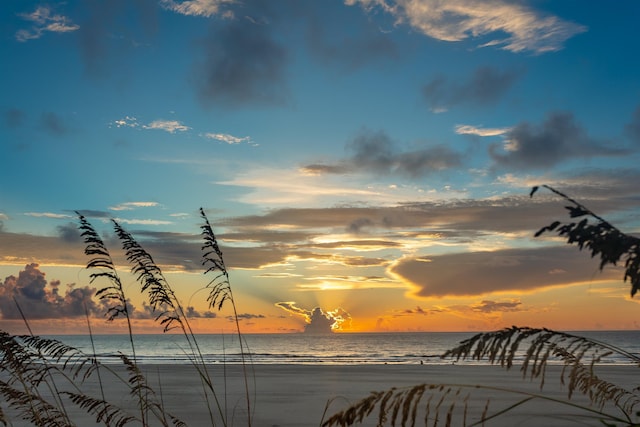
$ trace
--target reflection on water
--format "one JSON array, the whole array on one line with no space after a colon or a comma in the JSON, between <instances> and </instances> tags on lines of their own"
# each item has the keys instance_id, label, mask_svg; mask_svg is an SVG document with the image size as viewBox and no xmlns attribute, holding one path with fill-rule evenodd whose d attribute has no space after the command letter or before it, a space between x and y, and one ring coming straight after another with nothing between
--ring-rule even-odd
<instances>
[{"instance_id":1,"label":"reflection on water","mask_svg":"<svg viewBox=\"0 0 640 427\"><path fill-rule=\"evenodd\" d=\"M442 360L439 355L475 334L470 332L448 333L424 333L341 333L316 335L306 334L251 334L243 335L250 363L258 364L374 364L449 364L451 360ZM190 348L182 335L165 334L135 335L136 354L141 362L148 363L189 363ZM237 335L197 334L200 350L208 363L241 363ZM581 331L574 334L605 342L640 355L640 331ZM117 361L118 352L131 355L129 337L125 335L94 335L95 352L103 362ZM54 337L89 354L93 353L88 335L53 336ZM627 359L621 359L611 356L604 363L626 363Z\"/></svg>"}]
</instances>

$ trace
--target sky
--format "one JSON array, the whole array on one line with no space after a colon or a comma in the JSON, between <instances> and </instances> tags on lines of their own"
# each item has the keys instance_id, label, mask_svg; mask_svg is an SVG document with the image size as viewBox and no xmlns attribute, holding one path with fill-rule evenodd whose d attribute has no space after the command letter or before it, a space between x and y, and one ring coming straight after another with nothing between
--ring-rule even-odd
<instances>
[{"instance_id":1,"label":"sky","mask_svg":"<svg viewBox=\"0 0 640 427\"><path fill-rule=\"evenodd\" d=\"M220 310L207 306L209 276L202 269L201 207L216 233L229 276L241 328L244 333L297 332L331 329L338 332L437 331L487 331L513 325L570 330L639 329L640 297L632 298L620 268L598 269L599 262L553 235L533 236L539 228L567 217L563 201L547 190L528 197L533 185L547 184L571 196L631 235L640 231L640 78L639 1L437 0L147 0L45 1L9 0L0 2L0 224L0 328L18 334L26 330L17 303L35 334L61 334L126 332L123 319L105 320L105 302L94 295L108 283L91 280L76 212L83 214L100 234L118 266L131 307L135 333L161 332L144 293L130 272L110 219L125 227L153 257L186 309L196 332L231 333L235 324L228 304Z\"/></svg>"}]
</instances>

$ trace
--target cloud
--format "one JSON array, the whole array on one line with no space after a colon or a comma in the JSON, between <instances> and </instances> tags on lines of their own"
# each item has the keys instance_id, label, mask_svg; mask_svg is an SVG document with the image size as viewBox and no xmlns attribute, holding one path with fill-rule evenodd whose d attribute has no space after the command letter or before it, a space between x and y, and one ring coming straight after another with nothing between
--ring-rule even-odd
<instances>
[{"instance_id":1,"label":"cloud","mask_svg":"<svg viewBox=\"0 0 640 427\"><path fill-rule=\"evenodd\" d=\"M338 165L321 165L315 164L304 166L302 170L307 174L336 173L343 174L352 171L361 171L375 174L388 175L393 174L413 178L420 178L435 172L449 169L458 166L462 163L462 155L443 145L438 145L417 150L401 152L396 150L389 136L383 131L373 132L365 129L347 145L347 151L352 155Z\"/></svg>"},{"instance_id":2,"label":"cloud","mask_svg":"<svg viewBox=\"0 0 640 427\"><path fill-rule=\"evenodd\" d=\"M425 200L420 202L391 204L386 202L326 207L272 209L262 214L220 218L213 224L215 229L223 230L218 237L222 245L227 268L252 271L254 275L277 270L273 266L313 264L319 268L335 268L340 265L364 267L383 267L404 254L459 245L466 250L485 250L502 246L513 239L531 237L537 229L550 223L550 216L561 219L567 216L562 203L551 194L541 191L531 200L528 195L531 185L540 184L539 176L529 182L519 181L508 185L522 196L494 197L485 199ZM545 182L568 193L597 213L607 217L614 213L637 207L639 170L612 169L607 171L597 169L570 176L551 178ZM5 217L4 228L0 230L0 262L25 264L35 262L42 264L86 265L87 260L74 238L71 224L45 236L9 232L12 219ZM195 229L185 233L170 233L157 230L130 230L158 264L168 271L201 271L201 239ZM370 287L398 285L399 281L390 279L383 283L361 279L368 273L360 273L341 280L333 269L333 275L322 270L300 287L305 289L320 288L325 285L347 287ZM112 218L113 212L80 210L81 214L101 224ZM625 214L615 225L623 229L633 227L632 218ZM126 222L159 225L158 221L140 219ZM105 242L109 248L118 248L120 243L110 240ZM54 226L68 223L69 217L61 217ZM384 276L381 272L368 268L369 274Z\"/></svg>"},{"instance_id":3,"label":"cloud","mask_svg":"<svg viewBox=\"0 0 640 427\"><path fill-rule=\"evenodd\" d=\"M522 302L518 299L510 299L500 301L488 300L484 300L467 305L459 305L437 306L425 309L420 306L410 309L403 310L393 315L393 317L418 316L425 316L444 313L457 313L462 314L477 313L488 314L523 311Z\"/></svg>"},{"instance_id":4,"label":"cloud","mask_svg":"<svg viewBox=\"0 0 640 427\"><path fill-rule=\"evenodd\" d=\"M476 126L468 125L456 125L455 130L456 134L467 135L473 135L483 137L499 136L503 135L511 130L511 128L485 128Z\"/></svg>"},{"instance_id":5,"label":"cloud","mask_svg":"<svg viewBox=\"0 0 640 427\"><path fill-rule=\"evenodd\" d=\"M524 122L517 125L504 135L505 141L501 149L499 144L492 144L489 148L490 154L497 166L516 169L547 169L565 160L603 156L616 156L625 154L624 150L606 147L590 138L582 127L577 123L571 113L555 112L550 114L542 124L537 126Z\"/></svg>"},{"instance_id":6,"label":"cloud","mask_svg":"<svg viewBox=\"0 0 640 427\"><path fill-rule=\"evenodd\" d=\"M250 137L237 137L229 134L219 133L206 133L202 135L208 139L212 139L227 143L231 145L235 144L239 144L244 142L251 143L252 141Z\"/></svg>"},{"instance_id":7,"label":"cloud","mask_svg":"<svg viewBox=\"0 0 640 427\"><path fill-rule=\"evenodd\" d=\"M143 125L143 129L149 129L162 130L173 134L177 131L182 132L192 129L191 128L183 124L179 121L175 120L155 120L147 125Z\"/></svg>"},{"instance_id":8,"label":"cloud","mask_svg":"<svg viewBox=\"0 0 640 427\"><path fill-rule=\"evenodd\" d=\"M3 320L21 319L21 310L28 320L34 319L65 318L85 316L85 308L91 314L97 314L100 310L92 298L97 290L88 286L80 287L73 285L67 285L67 289L62 294L60 281L51 281L47 283L44 272L40 270L38 264L33 263L25 266L24 270L19 273L18 277L8 276L0 286L0 313ZM20 310L16 307L16 302L19 306Z\"/></svg>"},{"instance_id":9,"label":"cloud","mask_svg":"<svg viewBox=\"0 0 640 427\"><path fill-rule=\"evenodd\" d=\"M126 116L123 119L115 120L112 124L119 128L121 127L125 127L136 128L140 126L136 117Z\"/></svg>"},{"instance_id":10,"label":"cloud","mask_svg":"<svg viewBox=\"0 0 640 427\"><path fill-rule=\"evenodd\" d=\"M160 4L163 8L183 15L192 16L210 17L221 13L226 16L230 16L230 11L221 12L221 10L224 5L236 3L236 0L181 0L177 1L173 0L160 0Z\"/></svg>"},{"instance_id":11,"label":"cloud","mask_svg":"<svg viewBox=\"0 0 640 427\"><path fill-rule=\"evenodd\" d=\"M117 65L117 71L124 76L129 75L128 71L130 54L141 46L148 44L146 40L151 40L158 31L158 18L159 9L157 0L111 0L107 2L98 1L82 2L83 10L82 28L78 32L78 38L80 50L86 70L91 77L99 77L110 78L114 73L113 65ZM145 40L145 44L139 41Z\"/></svg>"},{"instance_id":12,"label":"cloud","mask_svg":"<svg viewBox=\"0 0 640 427\"><path fill-rule=\"evenodd\" d=\"M561 50L565 42L572 37L587 30L585 26L562 20L556 16L542 14L520 3L509 2L502 0L449 0L445 1L433 0L345 0L346 5L361 4L367 11L378 7L394 16L398 25L407 23L413 28L432 38L452 42L457 42L471 38L483 38L479 47L496 46L512 52L533 52L538 54ZM501 37L485 41L487 37L495 34Z\"/></svg>"},{"instance_id":13,"label":"cloud","mask_svg":"<svg viewBox=\"0 0 640 427\"><path fill-rule=\"evenodd\" d=\"M126 202L113 206L109 207L110 210L119 211L126 211L144 207L155 207L159 205L157 202Z\"/></svg>"},{"instance_id":14,"label":"cloud","mask_svg":"<svg viewBox=\"0 0 640 427\"><path fill-rule=\"evenodd\" d=\"M88 218L105 219L109 220L110 218L111 220L111 213L107 211L102 211L85 209L83 210L78 210L77 212L82 215Z\"/></svg>"},{"instance_id":15,"label":"cloud","mask_svg":"<svg viewBox=\"0 0 640 427\"><path fill-rule=\"evenodd\" d=\"M23 19L32 23L32 26L28 29L22 29L16 32L15 37L18 42L25 42L29 40L38 39L43 36L45 32L63 33L75 31L81 28L77 25L72 23L68 17L59 14L55 14L48 5L37 6L34 12L18 14Z\"/></svg>"},{"instance_id":16,"label":"cloud","mask_svg":"<svg viewBox=\"0 0 640 427\"><path fill-rule=\"evenodd\" d=\"M470 310L474 312L484 313L487 314L497 312L513 312L522 311L522 303L520 300L500 301L484 300L480 302L475 304L470 305Z\"/></svg>"},{"instance_id":17,"label":"cloud","mask_svg":"<svg viewBox=\"0 0 640 427\"><path fill-rule=\"evenodd\" d=\"M354 69L376 60L393 60L398 58L399 54L397 46L389 35L380 31L378 26L370 21L366 21L366 25L361 25L355 28L348 34L339 34L334 31L328 31L318 18L311 16L307 28L307 41L311 53L325 63L336 63L345 65L348 69ZM350 21L349 26L353 27L359 24ZM333 25L340 25L339 22Z\"/></svg>"},{"instance_id":18,"label":"cloud","mask_svg":"<svg viewBox=\"0 0 640 427\"><path fill-rule=\"evenodd\" d=\"M295 302L277 302L276 306L292 314L300 316L306 321L305 329L305 333L316 334L324 334L333 332L335 330L340 330L350 325L351 319L350 314L340 307L332 311L324 312L319 306L312 310L308 310L298 307Z\"/></svg>"},{"instance_id":19,"label":"cloud","mask_svg":"<svg viewBox=\"0 0 640 427\"><path fill-rule=\"evenodd\" d=\"M284 67L288 56L285 48L271 32L270 23L258 23L248 19L232 21L221 27L220 22L216 23L207 39L200 42L204 56L204 61L196 66L194 78L198 95L205 106L216 104L234 107L250 104L255 105L283 105L286 101L288 92Z\"/></svg>"},{"instance_id":20,"label":"cloud","mask_svg":"<svg viewBox=\"0 0 640 427\"><path fill-rule=\"evenodd\" d=\"M464 104L486 105L495 103L512 87L515 82L523 73L519 70L500 70L486 66L477 68L468 81L461 82L451 81L443 75L434 78L422 88L422 93L430 107L432 111L446 110L453 106Z\"/></svg>"},{"instance_id":21,"label":"cloud","mask_svg":"<svg viewBox=\"0 0 640 427\"><path fill-rule=\"evenodd\" d=\"M447 296L479 296L497 292L507 292L524 293L547 287L593 281L598 271L598 263L590 258L588 254L577 251L569 246L530 249L508 249L489 252L477 252L441 255L424 258L403 258L390 268L391 273L411 286L416 297L437 298ZM612 269L606 269L598 278L603 279L620 278L619 271L614 274Z\"/></svg>"},{"instance_id":22,"label":"cloud","mask_svg":"<svg viewBox=\"0 0 640 427\"><path fill-rule=\"evenodd\" d=\"M76 243L82 241L82 237L77 225L70 222L69 224L57 226L56 229L59 237L64 241L70 243Z\"/></svg>"},{"instance_id":23,"label":"cloud","mask_svg":"<svg viewBox=\"0 0 640 427\"><path fill-rule=\"evenodd\" d=\"M10 128L17 128L23 125L26 117L26 113L19 109L12 108L5 111L4 114L4 121L6 126Z\"/></svg>"},{"instance_id":24,"label":"cloud","mask_svg":"<svg viewBox=\"0 0 640 427\"><path fill-rule=\"evenodd\" d=\"M42 114L40 122L42 129L53 135L58 136L62 136L68 133L69 129L62 119L56 114L52 112L47 112Z\"/></svg>"},{"instance_id":25,"label":"cloud","mask_svg":"<svg viewBox=\"0 0 640 427\"><path fill-rule=\"evenodd\" d=\"M349 173L351 171L347 165L339 165L313 164L309 164L301 167L299 171L305 175L316 176L328 174L340 174L340 175Z\"/></svg>"},{"instance_id":26,"label":"cloud","mask_svg":"<svg viewBox=\"0 0 640 427\"><path fill-rule=\"evenodd\" d=\"M187 318L215 318L217 317L217 313L208 310L206 311L200 312L196 310L193 306L188 306L185 314Z\"/></svg>"},{"instance_id":27,"label":"cloud","mask_svg":"<svg viewBox=\"0 0 640 427\"><path fill-rule=\"evenodd\" d=\"M112 121L109 125L119 128L140 128L148 130L163 130L170 133L185 132L192 128L188 126L177 120L168 120L158 119L146 124L141 125L136 117L130 116L125 116L124 118ZM249 136L243 137L238 137L231 134L208 132L199 134L202 137L219 141L232 145L246 143L257 146Z\"/></svg>"},{"instance_id":28,"label":"cloud","mask_svg":"<svg viewBox=\"0 0 640 427\"><path fill-rule=\"evenodd\" d=\"M261 314L243 313L241 313L236 316L227 316L227 320L231 322L235 322L237 317L238 320L246 320L263 319L267 317Z\"/></svg>"},{"instance_id":29,"label":"cloud","mask_svg":"<svg viewBox=\"0 0 640 427\"><path fill-rule=\"evenodd\" d=\"M174 222L165 220L145 219L136 219L118 218L114 218L114 220L121 224L138 225L150 225L155 226L166 225L170 225Z\"/></svg>"},{"instance_id":30,"label":"cloud","mask_svg":"<svg viewBox=\"0 0 640 427\"><path fill-rule=\"evenodd\" d=\"M23 215L34 217L39 217L48 218L59 219L72 218L72 216L68 214L62 214L47 212L27 212Z\"/></svg>"}]
</instances>

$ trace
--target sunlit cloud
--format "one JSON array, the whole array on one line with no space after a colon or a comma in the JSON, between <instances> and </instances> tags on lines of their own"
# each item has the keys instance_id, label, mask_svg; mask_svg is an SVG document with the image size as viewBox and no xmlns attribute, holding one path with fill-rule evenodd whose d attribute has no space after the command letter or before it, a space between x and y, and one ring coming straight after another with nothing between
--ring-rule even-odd
<instances>
[{"instance_id":1,"label":"sunlit cloud","mask_svg":"<svg viewBox=\"0 0 640 427\"><path fill-rule=\"evenodd\" d=\"M34 217L47 218L59 219L63 219L72 218L72 216L67 214L60 214L48 212L27 212L23 215Z\"/></svg>"},{"instance_id":2,"label":"sunlit cloud","mask_svg":"<svg viewBox=\"0 0 640 427\"><path fill-rule=\"evenodd\" d=\"M132 219L118 218L113 219L118 222L123 224L138 225L149 225L153 226L160 225L169 225L174 224L170 221L161 220L145 219Z\"/></svg>"},{"instance_id":3,"label":"sunlit cloud","mask_svg":"<svg viewBox=\"0 0 640 427\"><path fill-rule=\"evenodd\" d=\"M312 310L308 310L297 306L295 301L279 302L274 305L294 315L302 317L306 323L305 328L305 333L318 334L330 333L339 330L348 329L352 319L350 314L341 308L330 311L325 311L318 306Z\"/></svg>"},{"instance_id":4,"label":"sunlit cloud","mask_svg":"<svg viewBox=\"0 0 640 427\"><path fill-rule=\"evenodd\" d=\"M122 119L119 119L112 122L112 124L119 128L122 127L136 128L140 126L138 122L137 118L130 116L126 116Z\"/></svg>"},{"instance_id":5,"label":"sunlit cloud","mask_svg":"<svg viewBox=\"0 0 640 427\"><path fill-rule=\"evenodd\" d=\"M498 136L503 135L508 132L512 128L486 128L469 125L457 125L455 128L455 132L458 134L471 135L475 135L483 137Z\"/></svg>"},{"instance_id":6,"label":"sunlit cloud","mask_svg":"<svg viewBox=\"0 0 640 427\"><path fill-rule=\"evenodd\" d=\"M281 279L286 279L303 277L303 275L299 274L287 273L280 272L276 273L263 273L255 275L255 277Z\"/></svg>"},{"instance_id":7,"label":"sunlit cloud","mask_svg":"<svg viewBox=\"0 0 640 427\"><path fill-rule=\"evenodd\" d=\"M237 137L229 134L219 133L206 133L202 136L208 139L212 139L220 141L231 145L243 143L252 143L251 137Z\"/></svg>"},{"instance_id":8,"label":"sunlit cloud","mask_svg":"<svg viewBox=\"0 0 640 427\"><path fill-rule=\"evenodd\" d=\"M221 7L227 4L232 4L236 2L235 0L161 0L160 3L163 8L183 15L192 16L210 17L220 13ZM225 16L229 16L230 11L225 12Z\"/></svg>"},{"instance_id":9,"label":"sunlit cloud","mask_svg":"<svg viewBox=\"0 0 640 427\"><path fill-rule=\"evenodd\" d=\"M300 175L297 170L291 170L260 168L249 168L230 180L217 182L218 184L238 186L252 188L249 193L239 196L238 200L255 205L267 206L309 203L317 202L322 205L322 200L340 198L350 199L354 198L363 199L384 198L378 191L363 189L355 185L350 187L339 181L332 181L306 175Z\"/></svg>"},{"instance_id":10,"label":"sunlit cloud","mask_svg":"<svg viewBox=\"0 0 640 427\"><path fill-rule=\"evenodd\" d=\"M157 202L126 202L113 206L109 207L110 210L117 211L122 211L133 210L138 208L149 207L155 207L159 205Z\"/></svg>"},{"instance_id":11,"label":"sunlit cloud","mask_svg":"<svg viewBox=\"0 0 640 427\"><path fill-rule=\"evenodd\" d=\"M173 134L177 131L182 132L192 129L191 128L183 124L179 121L173 120L156 120L142 127L145 129L162 130Z\"/></svg>"},{"instance_id":12,"label":"sunlit cloud","mask_svg":"<svg viewBox=\"0 0 640 427\"><path fill-rule=\"evenodd\" d=\"M68 17L59 14L55 14L50 7L46 5L42 5L37 7L32 13L23 13L18 15L24 19L32 23L31 29L22 29L16 32L15 37L19 42L24 42L42 37L45 32L62 33L75 31L79 29L79 25L73 24Z\"/></svg>"},{"instance_id":13,"label":"sunlit cloud","mask_svg":"<svg viewBox=\"0 0 640 427\"><path fill-rule=\"evenodd\" d=\"M482 43L478 47L498 46L505 50L516 52L530 51L536 53L559 51L568 39L587 30L585 26L563 20L556 16L542 14L522 4L503 1L473 0L449 0L445 1L429 0L346 0L347 5L360 4L367 9L372 9L377 6L394 16L397 24L407 23L415 29L430 37L444 41L457 42L470 38L479 38L494 35L499 37Z\"/></svg>"},{"instance_id":14,"label":"sunlit cloud","mask_svg":"<svg viewBox=\"0 0 640 427\"><path fill-rule=\"evenodd\" d=\"M327 276L325 277L319 276L317 277L306 277L305 282L296 284L296 289L306 291L350 290L375 289L399 289L406 288L405 284L386 277L378 276Z\"/></svg>"}]
</instances>

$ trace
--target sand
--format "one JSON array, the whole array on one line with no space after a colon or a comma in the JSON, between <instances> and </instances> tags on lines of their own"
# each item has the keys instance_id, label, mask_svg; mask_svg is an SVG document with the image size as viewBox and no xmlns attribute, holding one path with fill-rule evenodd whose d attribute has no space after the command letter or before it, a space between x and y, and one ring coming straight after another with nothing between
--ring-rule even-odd
<instances>
[{"instance_id":1,"label":"sand","mask_svg":"<svg viewBox=\"0 0 640 427\"><path fill-rule=\"evenodd\" d=\"M539 381L523 380L517 368L509 371L497 366L447 365L367 365L345 366L291 365L256 365L249 367L252 420L252 425L258 427L308 427L320 425L327 402L331 400L326 417L367 396L372 391L429 383L463 384L501 387L539 393L550 398L565 398L568 390L557 381L560 367L551 367L544 388L540 392ZM191 426L212 425L202 396L202 388L193 367L186 365L148 365L143 367L149 380L160 393L167 410ZM583 418L584 413L567 406L536 398L484 425L491 426L563 426L584 425L603 426L598 420ZM226 404L231 426L247 426L247 415L242 368L236 365L210 367L210 372L215 381L221 405L225 407L224 377L227 385ZM442 406L448 408L454 400L460 411L454 413L453 426L464 426L462 409L465 397L469 393L466 425L471 425L481 414L489 398L489 413L497 412L520 400L522 396L491 390L468 388ZM607 379L630 390L640 384L637 367L608 366L601 370ZM119 405L132 407L132 400L118 381L107 379L105 388L111 402ZM74 410L73 416L81 427L95 425L89 416ZM84 389L98 391L95 380L89 380ZM441 409L439 425L444 425L447 410ZM376 415L361 425L376 425ZM585 398L577 398L576 403L586 403ZM424 408L427 400L426 394L420 407ZM425 425L421 414L418 425ZM26 425L18 422L14 426Z\"/></svg>"}]
</instances>

